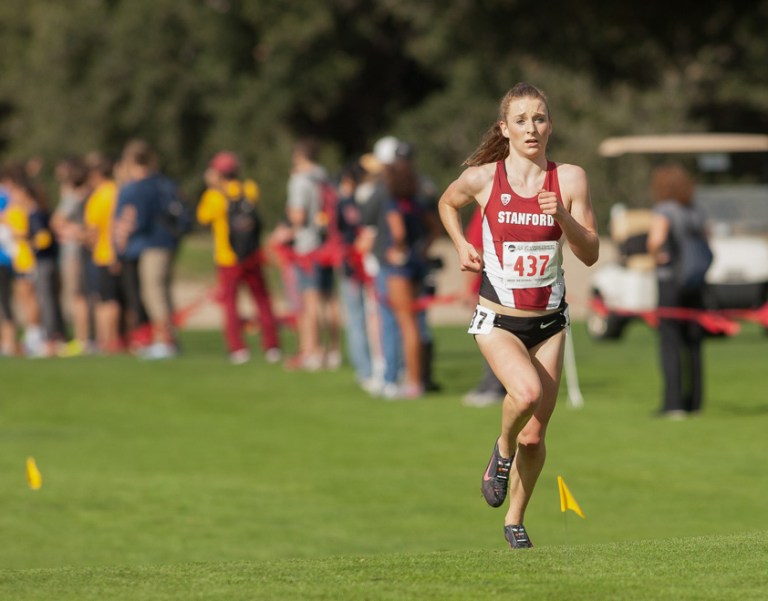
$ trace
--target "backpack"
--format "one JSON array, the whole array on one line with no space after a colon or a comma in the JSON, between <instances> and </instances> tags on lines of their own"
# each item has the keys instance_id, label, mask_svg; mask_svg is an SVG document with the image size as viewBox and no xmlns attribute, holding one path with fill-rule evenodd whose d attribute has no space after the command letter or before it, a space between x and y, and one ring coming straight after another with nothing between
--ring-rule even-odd
<instances>
[{"instance_id":1,"label":"backpack","mask_svg":"<svg viewBox=\"0 0 768 601\"><path fill-rule=\"evenodd\" d=\"M706 239L702 236L689 236L682 239L678 244L679 256L680 256L677 273L677 282L683 290L696 290L704 286L706 274L713 261L713 253Z\"/></svg>"},{"instance_id":2,"label":"backpack","mask_svg":"<svg viewBox=\"0 0 768 601\"><path fill-rule=\"evenodd\" d=\"M671 227L676 260L675 275L675 281L682 290L693 291L701 289L705 284L705 276L713 261L713 253L703 231L704 216L698 208L684 208L676 204L672 213Z\"/></svg>"},{"instance_id":3,"label":"backpack","mask_svg":"<svg viewBox=\"0 0 768 601\"><path fill-rule=\"evenodd\" d=\"M256 204L258 194L255 182L248 180L242 183L234 181L227 184L226 194L228 200L227 219L229 230L229 242L237 258L242 261L260 248L260 240L263 223Z\"/></svg>"},{"instance_id":4,"label":"backpack","mask_svg":"<svg viewBox=\"0 0 768 601\"><path fill-rule=\"evenodd\" d=\"M329 182L325 180L319 181L320 191L320 210L315 217L315 221L320 231L322 241L336 238L339 232L338 225L338 194L336 188Z\"/></svg>"},{"instance_id":5,"label":"backpack","mask_svg":"<svg viewBox=\"0 0 768 601\"><path fill-rule=\"evenodd\" d=\"M193 222L192 211L179 193L178 187L169 179L163 177L159 182L159 186L161 201L160 221L165 228L175 239L179 239L192 230Z\"/></svg>"}]
</instances>

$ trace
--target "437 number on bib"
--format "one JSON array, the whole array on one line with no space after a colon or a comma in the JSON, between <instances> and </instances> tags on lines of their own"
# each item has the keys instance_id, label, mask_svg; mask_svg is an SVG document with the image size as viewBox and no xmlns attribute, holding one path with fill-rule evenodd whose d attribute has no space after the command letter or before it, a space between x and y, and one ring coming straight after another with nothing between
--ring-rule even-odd
<instances>
[{"instance_id":1,"label":"437 number on bib","mask_svg":"<svg viewBox=\"0 0 768 601\"><path fill-rule=\"evenodd\" d=\"M559 247L557 241L542 241L540 242L505 242L503 248L503 266L505 285L510 288L526 288L547 286L553 284L558 275L560 258Z\"/></svg>"},{"instance_id":2,"label":"437 number on bib","mask_svg":"<svg viewBox=\"0 0 768 601\"><path fill-rule=\"evenodd\" d=\"M548 255L528 255L526 256L519 256L511 268L521 277L544 276L547 265L551 257Z\"/></svg>"}]
</instances>

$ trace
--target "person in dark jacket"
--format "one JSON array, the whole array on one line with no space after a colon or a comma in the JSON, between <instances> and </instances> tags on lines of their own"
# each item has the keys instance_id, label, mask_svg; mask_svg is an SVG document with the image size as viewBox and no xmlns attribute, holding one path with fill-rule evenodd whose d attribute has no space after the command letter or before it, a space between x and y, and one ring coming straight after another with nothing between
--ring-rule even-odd
<instances>
[{"instance_id":1,"label":"person in dark jacket","mask_svg":"<svg viewBox=\"0 0 768 601\"><path fill-rule=\"evenodd\" d=\"M659 324L660 356L664 381L663 403L658 415L673 419L679 419L700 412L703 400L702 351L703 329L699 323L685 314L685 310L703 308L704 281L688 282L680 281L685 241L706 239L704 212L693 203L694 181L689 172L677 163L656 167L651 176L651 194L654 204L654 215L647 241L648 252L655 258L658 287L658 305L661 312ZM680 309L680 315L674 315Z\"/></svg>"}]
</instances>

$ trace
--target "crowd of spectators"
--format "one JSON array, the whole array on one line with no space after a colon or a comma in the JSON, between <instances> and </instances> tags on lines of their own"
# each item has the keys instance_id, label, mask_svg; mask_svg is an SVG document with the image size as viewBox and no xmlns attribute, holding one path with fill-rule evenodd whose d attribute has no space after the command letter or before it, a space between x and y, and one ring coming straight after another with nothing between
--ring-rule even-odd
<instances>
[{"instance_id":1,"label":"crowd of spectators","mask_svg":"<svg viewBox=\"0 0 768 601\"><path fill-rule=\"evenodd\" d=\"M112 353L129 351L148 359L173 358L179 351L173 320L172 269L181 236L191 223L185 224L184 210L174 216L174 206L183 204L176 183L159 173L157 155L145 141L133 140L126 144L117 163L98 153L64 158L55 166L56 191L54 203L40 181L36 162L3 165L0 173L0 352L4 355L24 355L30 357L75 356L88 353Z\"/></svg>"},{"instance_id":2,"label":"crowd of spectators","mask_svg":"<svg viewBox=\"0 0 768 601\"><path fill-rule=\"evenodd\" d=\"M264 357L271 363L282 362L286 369L310 371L338 368L346 355L363 390L386 399L415 398L439 388L432 376L434 345L423 298L431 293L429 246L440 232L435 185L416 171L413 146L388 135L377 142L370 152L349 161L335 177L317 162L317 143L301 138L294 145L283 220L263 236L258 184L243 175L238 155L225 150L212 157L202 178L206 187L202 197L185 202L176 184L160 172L158 158L146 141L130 140L115 163L99 153L62 159L55 167L56 192L50 195L40 182L38 162L5 165L0 172L0 353L44 358L129 352L146 359L171 359L181 352L174 319L173 268L180 241L193 225L211 228L218 300L222 309L223 333L230 363L241 365L252 359L244 334L244 322L238 309L238 287L244 283L252 294ZM288 317L276 317L265 268L278 268ZM285 355L281 345L280 324L296 327L297 353Z\"/></svg>"}]
</instances>

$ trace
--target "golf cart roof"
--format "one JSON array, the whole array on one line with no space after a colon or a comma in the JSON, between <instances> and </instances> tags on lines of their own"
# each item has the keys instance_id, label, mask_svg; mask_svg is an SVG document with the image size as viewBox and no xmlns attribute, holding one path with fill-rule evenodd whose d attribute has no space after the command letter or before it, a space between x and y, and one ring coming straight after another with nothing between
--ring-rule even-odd
<instances>
[{"instance_id":1,"label":"golf cart roof","mask_svg":"<svg viewBox=\"0 0 768 601\"><path fill-rule=\"evenodd\" d=\"M726 133L692 133L685 134L642 135L607 138L600 143L598 150L600 155L606 157L614 157L630 153L640 154L689 153L725 153L748 152L768 152L768 135L756 134Z\"/></svg>"}]
</instances>

